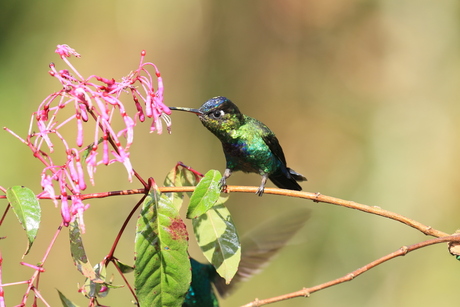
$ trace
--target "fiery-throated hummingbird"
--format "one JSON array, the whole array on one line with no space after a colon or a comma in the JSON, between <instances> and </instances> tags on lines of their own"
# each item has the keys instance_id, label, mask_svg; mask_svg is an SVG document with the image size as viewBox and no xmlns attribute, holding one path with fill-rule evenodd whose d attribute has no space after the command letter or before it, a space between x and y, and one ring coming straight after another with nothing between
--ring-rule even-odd
<instances>
[{"instance_id":1,"label":"fiery-throated hummingbird","mask_svg":"<svg viewBox=\"0 0 460 307\"><path fill-rule=\"evenodd\" d=\"M293 190L301 190L301 186L296 181L307 181L304 176L287 167L285 157L282 149L275 135L266 125L259 121L240 112L237 106L228 99L219 95L207 101L198 109L176 107L170 107L171 110L176 110L185 111L197 114L203 125L215 135L218 137L222 144L226 160L226 169L221 180L220 184L223 188L226 187L226 179L230 177L233 171L253 172L262 175L262 180L256 194L262 196L267 179L269 179L278 187Z\"/></svg>"}]
</instances>

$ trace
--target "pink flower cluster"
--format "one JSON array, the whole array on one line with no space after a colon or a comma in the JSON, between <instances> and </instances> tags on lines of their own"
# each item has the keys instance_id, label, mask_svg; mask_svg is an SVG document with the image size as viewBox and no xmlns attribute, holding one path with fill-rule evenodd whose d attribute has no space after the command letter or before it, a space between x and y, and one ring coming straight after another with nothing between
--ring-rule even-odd
<instances>
[{"instance_id":1,"label":"pink flower cluster","mask_svg":"<svg viewBox=\"0 0 460 307\"><path fill-rule=\"evenodd\" d=\"M32 149L34 156L40 159L46 166L42 172L41 183L44 191L41 196L52 198L57 206L60 201L63 220L66 226L77 216L80 220L80 225L84 227L82 213L88 208L79 197L81 191L86 190L85 170L90 183L94 186L94 174L98 165L107 165L117 162L123 163L128 173L128 180L132 180L133 170L129 155L129 149L134 139L134 127L139 122L144 122L146 117L153 119L149 130L162 134L162 120L166 123L167 129L170 133L171 121L168 115L172 112L163 102L163 83L158 68L151 62L144 63L145 51L141 52L141 58L138 68L119 81L93 75L84 79L68 60L70 56L81 57L75 50L66 45L58 45L56 51L71 70L56 70L55 65L51 64L50 75L58 79L62 86L61 90L50 95L41 103L37 111L33 113L28 138L24 140L12 132L18 138ZM66 160L64 164L55 164L51 156L56 140L64 147ZM129 93L134 103L136 112L133 116L128 114L127 109L121 100L121 94ZM69 142L64 135L61 128L75 122L76 133ZM95 123L90 133L83 128L89 120ZM154 68L157 90L154 89L154 79L147 68ZM116 131L114 121L118 119L122 124L122 130ZM90 140L85 142L85 136L92 132ZM32 132L33 126L37 126L38 132ZM56 193L55 186L56 181L60 192Z\"/></svg>"}]
</instances>

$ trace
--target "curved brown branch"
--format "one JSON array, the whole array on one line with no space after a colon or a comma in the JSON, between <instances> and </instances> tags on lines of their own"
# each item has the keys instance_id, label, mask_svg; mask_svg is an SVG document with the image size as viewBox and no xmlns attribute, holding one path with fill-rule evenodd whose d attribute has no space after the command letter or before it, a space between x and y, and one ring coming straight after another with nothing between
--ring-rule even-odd
<instances>
[{"instance_id":1,"label":"curved brown branch","mask_svg":"<svg viewBox=\"0 0 460 307\"><path fill-rule=\"evenodd\" d=\"M264 194L282 195L287 196L313 200L315 202L327 203L344 207L354 209L384 217L400 222L418 230L427 235L435 237L444 237L450 235L448 234L416 221L390 211L382 209L376 206L370 206L354 202L320 194L320 193L305 192L274 188L265 188ZM235 192L254 193L257 191L257 187L243 186L227 186L226 192L230 193ZM164 187L159 190L162 192L192 192L195 187Z\"/></svg>"},{"instance_id":2,"label":"curved brown branch","mask_svg":"<svg viewBox=\"0 0 460 307\"><path fill-rule=\"evenodd\" d=\"M340 206L358 210L369 213L381 216L400 222L418 230L427 235L435 237L442 237L450 235L441 231L440 231L411 219L387 210L382 209L376 206L369 206L354 202L333 197L322 195L320 193L316 193L297 191L288 190L273 188L266 188L264 192L266 194L282 195L313 200L315 202L327 203ZM254 193L258 189L255 187L233 186L227 186L227 192L250 192Z\"/></svg>"},{"instance_id":3,"label":"curved brown branch","mask_svg":"<svg viewBox=\"0 0 460 307\"><path fill-rule=\"evenodd\" d=\"M265 188L264 194L281 195L312 200L315 202L327 203L361 211L388 218L400 222L420 231L426 235L437 237L444 237L450 235L446 233L435 229L430 226L425 225L419 222L406 217L387 210L382 209L376 206L370 206L342 199L324 195L317 193L297 191L274 188ZM81 199L103 198L111 196L116 196L138 194L146 194L146 189L134 189L132 190L113 191L101 193L82 194ZM245 186L227 186L226 192L230 193L235 192L250 193L254 193L257 191L257 187ZM161 193L172 192L193 192L195 187L191 186L186 187L160 187L159 189Z\"/></svg>"},{"instance_id":4,"label":"curved brown branch","mask_svg":"<svg viewBox=\"0 0 460 307\"><path fill-rule=\"evenodd\" d=\"M383 263L400 256L404 256L408 253L431 245L448 242L460 242L460 234L427 240L408 246L404 246L394 252L384 256L354 271L334 280L309 288L303 288L302 290L279 296L261 300L256 299L252 302L242 306L243 307L253 307L260 306L285 300L298 297L308 297L313 293L344 282L350 281L358 276Z\"/></svg>"}]
</instances>

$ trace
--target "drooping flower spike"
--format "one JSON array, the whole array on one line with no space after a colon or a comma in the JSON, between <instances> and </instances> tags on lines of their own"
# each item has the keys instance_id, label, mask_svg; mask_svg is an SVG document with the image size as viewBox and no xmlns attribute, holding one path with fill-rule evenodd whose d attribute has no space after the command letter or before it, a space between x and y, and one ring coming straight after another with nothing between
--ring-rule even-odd
<instances>
[{"instance_id":1,"label":"drooping flower spike","mask_svg":"<svg viewBox=\"0 0 460 307\"><path fill-rule=\"evenodd\" d=\"M83 227L82 213L88 208L78 196L87 188L86 178L94 185L94 174L99 164L107 165L117 162L124 164L128 174L128 181L132 180L133 171L129 149L134 140L134 128L138 122L144 122L146 118L151 118L150 132L162 133L162 119L166 124L169 133L171 128L170 109L163 103L163 82L158 68L152 63L144 61L146 53L142 51L138 68L119 80L94 75L84 78L71 63L69 58L74 56L80 59L81 55L67 45L58 45L55 51L70 69L57 70L54 63L50 64L49 74L61 83L62 89L48 96L39 106L38 110L33 113L27 138L23 139L8 129L6 129L28 146L45 166L41 176L42 196L50 197L57 206L60 199L62 216L65 226L78 217L81 226ZM126 100L126 93L130 94L136 110L136 114L129 114L122 99ZM69 137L61 131L64 126L72 125L74 122L76 134ZM85 128L85 123L93 119L96 128ZM55 164L53 159L62 160L63 155L67 160L62 164ZM55 148L64 148L65 153L54 153ZM155 79L149 71L152 67L155 72ZM82 159L86 164L86 176L82 164ZM60 142L62 146L55 146L54 142ZM57 189L53 183L57 182Z\"/></svg>"}]
</instances>

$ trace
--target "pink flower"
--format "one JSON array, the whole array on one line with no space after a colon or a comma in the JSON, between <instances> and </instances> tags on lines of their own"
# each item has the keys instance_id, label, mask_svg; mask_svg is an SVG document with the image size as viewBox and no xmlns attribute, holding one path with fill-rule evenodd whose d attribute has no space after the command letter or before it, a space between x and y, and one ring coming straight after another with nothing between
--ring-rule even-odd
<instances>
[{"instance_id":1,"label":"pink flower","mask_svg":"<svg viewBox=\"0 0 460 307\"><path fill-rule=\"evenodd\" d=\"M87 210L89 208L89 204L85 205L83 203L79 197L75 195L74 194L71 198L71 202L72 202L70 211L73 217L78 219L78 223L83 234L84 232L85 234L85 226L83 218L83 212Z\"/></svg>"},{"instance_id":2,"label":"pink flower","mask_svg":"<svg viewBox=\"0 0 460 307\"><path fill-rule=\"evenodd\" d=\"M80 54L79 54L73 49L68 46L69 45L63 44L65 45L57 45L57 47L55 51L57 53L62 57L69 57L72 55L77 56L75 57L80 57Z\"/></svg>"},{"instance_id":3,"label":"pink flower","mask_svg":"<svg viewBox=\"0 0 460 307\"><path fill-rule=\"evenodd\" d=\"M99 164L107 165L118 162L124 165L128 174L128 180L131 181L134 173L129 150L134 140L135 128L139 122L144 122L146 118L151 118L150 130L162 134L162 121L164 121L169 133L171 128L170 110L163 102L164 85L158 68L152 63L144 61L146 53L142 51L138 68L119 80L92 75L85 79L69 61L72 56L81 57L75 50L64 44L57 46L55 51L69 68L57 70L54 64L50 64L49 74L61 83L61 89L45 98L39 106L37 111L33 113L27 138L23 139L7 129L30 148L35 156L45 165L41 175L42 195L50 197L56 205L61 201L61 213L65 226L76 218L83 226L83 213L89 205L84 205L78 195L87 188L86 177L93 186L95 182L94 175ZM77 132L70 135L62 128L69 125ZM56 191L52 181L58 181L59 192ZM82 166L81 157L85 157L86 169ZM86 123L92 120L92 129L88 129ZM134 108L126 107L126 103L134 103ZM85 144L85 140L93 140L93 144ZM129 114L127 110L133 110L137 113ZM66 160L55 165L54 160L59 161ZM55 146L54 142L60 142L59 146ZM154 75L148 70L154 69Z\"/></svg>"},{"instance_id":4,"label":"pink flower","mask_svg":"<svg viewBox=\"0 0 460 307\"><path fill-rule=\"evenodd\" d=\"M56 208L58 204L57 202L55 193L53 185L51 176L44 173L42 173L42 176L41 185L45 193L52 199L55 204Z\"/></svg>"}]
</instances>

